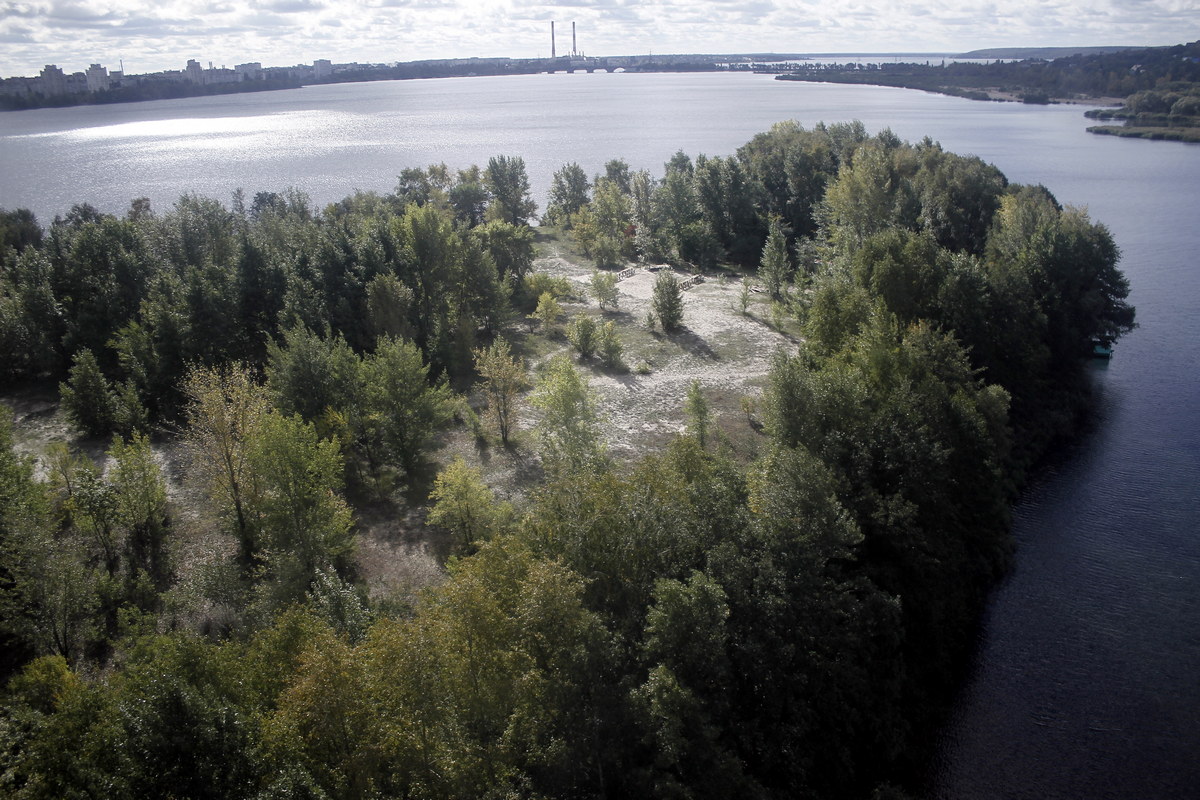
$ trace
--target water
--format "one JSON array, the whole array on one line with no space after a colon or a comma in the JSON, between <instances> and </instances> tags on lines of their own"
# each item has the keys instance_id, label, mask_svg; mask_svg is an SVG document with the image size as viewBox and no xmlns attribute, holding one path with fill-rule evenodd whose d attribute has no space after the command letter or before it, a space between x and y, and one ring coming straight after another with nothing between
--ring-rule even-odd
<instances>
[{"instance_id":1,"label":"water","mask_svg":"<svg viewBox=\"0 0 1200 800\"><path fill-rule=\"evenodd\" d=\"M879 88L775 82L770 76L738 74L640 75L599 73L393 82L309 87L297 90L135 104L0 113L0 208L29 207L46 222L78 201L121 213L135 196L147 196L161 211L189 190L228 201L239 186L249 193L297 186L323 206L356 190L391 191L402 168L443 162L457 169L501 153L525 157L538 204L544 207L551 174L565 162L576 161L593 174L612 156L659 173L675 150L725 155L780 119L796 118L808 124L859 118L873 131L889 125L906 139L932 135L953 149L981 150L1005 142L1019 153L1045 132L1033 119L1054 119L1064 131L1082 132L1078 109L1044 108L1038 116L1017 105L966 103L959 99Z\"/></svg>"},{"instance_id":2,"label":"water","mask_svg":"<svg viewBox=\"0 0 1200 800\"><path fill-rule=\"evenodd\" d=\"M658 173L675 150L723 156L775 121L794 118L805 124L860 119L873 132L888 126L906 140L931 136L953 151L979 155L1019 182L1046 184L1062 202L1088 206L1093 218L1108 225L1122 248L1141 327L1119 344L1114 361L1094 368L1100 399L1095 432L1051 467L1016 509L1017 564L989 605L974 672L943 736L931 793L944 798L1174 798L1193 794L1200 785L1200 460L1200 264L1200 217L1195 200L1200 181L1200 146L1089 136L1079 107L981 103L905 90L780 82L745 74L653 75L583 74L378 83L180 101L0 114L0 207L29 207L45 222L81 200L118 214L140 195L162 211L187 190L227 200L239 186L249 193L297 186L323 205L356 190L390 191L401 168L442 162L458 169L500 153L525 157L537 203L543 207L552 172L570 160L595 173L613 156Z\"/></svg>"}]
</instances>

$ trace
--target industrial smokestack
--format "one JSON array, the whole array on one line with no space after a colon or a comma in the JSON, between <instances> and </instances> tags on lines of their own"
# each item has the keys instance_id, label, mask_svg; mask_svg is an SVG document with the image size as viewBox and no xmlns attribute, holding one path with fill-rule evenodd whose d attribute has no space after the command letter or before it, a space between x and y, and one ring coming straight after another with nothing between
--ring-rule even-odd
<instances>
[{"instance_id":1,"label":"industrial smokestack","mask_svg":"<svg viewBox=\"0 0 1200 800\"><path fill-rule=\"evenodd\" d=\"M551 46L552 44L551 59L556 58L555 39L555 23L552 19L551 24Z\"/></svg>"},{"instance_id":2,"label":"industrial smokestack","mask_svg":"<svg viewBox=\"0 0 1200 800\"><path fill-rule=\"evenodd\" d=\"M575 57L578 55L576 44L576 23L572 20L572 56Z\"/></svg>"}]
</instances>

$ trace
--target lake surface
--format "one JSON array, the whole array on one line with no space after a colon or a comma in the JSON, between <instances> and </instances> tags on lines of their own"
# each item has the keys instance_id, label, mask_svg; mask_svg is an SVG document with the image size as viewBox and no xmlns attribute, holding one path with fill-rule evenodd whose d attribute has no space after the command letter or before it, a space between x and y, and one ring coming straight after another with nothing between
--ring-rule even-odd
<instances>
[{"instance_id":1,"label":"lake surface","mask_svg":"<svg viewBox=\"0 0 1200 800\"><path fill-rule=\"evenodd\" d=\"M188 190L229 202L232 193L301 188L320 206L357 190L390 192L402 168L443 162L456 169L502 154L524 156L539 207L544 207L552 172L572 160L594 174L613 156L657 174L675 150L724 156L776 121L795 118L806 125L860 119L872 133L887 126L909 141L928 135L955 152L979 155L1019 182L1044 184L1064 203L1088 206L1093 218L1109 226L1122 249L1141 327L1119 344L1113 362L1094 367L1100 401L1095 432L1048 469L1015 511L1016 565L989 605L974 670L942 740L930 793L943 798L1174 798L1194 795L1200 785L1200 205L1200 146L1091 136L1079 107L981 103L905 90L782 82L746 74L648 75L580 74L372 83L201 99L0 114L0 207L30 207L44 223L81 201L120 214L134 197L147 196L160 212Z\"/></svg>"}]
</instances>

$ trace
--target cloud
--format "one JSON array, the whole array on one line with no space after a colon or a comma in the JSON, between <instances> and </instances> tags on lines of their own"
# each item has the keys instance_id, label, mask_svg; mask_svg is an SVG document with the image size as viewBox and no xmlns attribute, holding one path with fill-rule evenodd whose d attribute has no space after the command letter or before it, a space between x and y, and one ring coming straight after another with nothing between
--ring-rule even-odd
<instances>
[{"instance_id":1,"label":"cloud","mask_svg":"<svg viewBox=\"0 0 1200 800\"><path fill-rule=\"evenodd\" d=\"M325 4L316 0L273 0L275 1L263 4L263 8L276 13L301 13L320 10L324 9Z\"/></svg>"},{"instance_id":2,"label":"cloud","mask_svg":"<svg viewBox=\"0 0 1200 800\"><path fill-rule=\"evenodd\" d=\"M10 74L34 74L44 63L55 63L72 72L100 58L115 61L118 53L142 70L179 68L188 57L231 63L250 61L285 65L324 56L336 61L388 61L397 59L503 55L522 56L548 55L549 19L557 20L560 50L569 45L569 22L576 21L580 48L595 55L637 52L880 52L914 50L951 52L1000 45L1173 44L1200 27L1200 5L1193 0L837 0L566 0L556 3L527 0L212 0L0 0L0 40L6 45L0 67Z\"/></svg>"},{"instance_id":3,"label":"cloud","mask_svg":"<svg viewBox=\"0 0 1200 800\"><path fill-rule=\"evenodd\" d=\"M31 18L44 16L47 10L46 6L42 6L26 3L6 2L0 4L0 19L21 18Z\"/></svg>"}]
</instances>

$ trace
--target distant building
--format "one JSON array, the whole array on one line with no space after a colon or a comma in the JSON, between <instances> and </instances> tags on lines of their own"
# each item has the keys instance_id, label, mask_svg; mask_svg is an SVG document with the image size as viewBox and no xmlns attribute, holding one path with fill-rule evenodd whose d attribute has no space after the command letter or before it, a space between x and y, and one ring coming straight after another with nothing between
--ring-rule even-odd
<instances>
[{"instance_id":1,"label":"distant building","mask_svg":"<svg viewBox=\"0 0 1200 800\"><path fill-rule=\"evenodd\" d=\"M234 70L240 75L242 80L259 80L263 78L263 72L261 62L252 62L250 63L235 65Z\"/></svg>"},{"instance_id":2,"label":"distant building","mask_svg":"<svg viewBox=\"0 0 1200 800\"><path fill-rule=\"evenodd\" d=\"M219 68L214 68L210 65L209 69L204 71L204 83L207 85L237 83L242 81L245 76L237 71L223 67Z\"/></svg>"},{"instance_id":3,"label":"distant building","mask_svg":"<svg viewBox=\"0 0 1200 800\"><path fill-rule=\"evenodd\" d=\"M40 74L40 90L43 95L49 97L67 94L66 77L61 69L55 65L45 65Z\"/></svg>"},{"instance_id":4,"label":"distant building","mask_svg":"<svg viewBox=\"0 0 1200 800\"><path fill-rule=\"evenodd\" d=\"M0 80L0 96L5 96L23 98L36 94L40 91L40 78L16 77Z\"/></svg>"},{"instance_id":5,"label":"distant building","mask_svg":"<svg viewBox=\"0 0 1200 800\"><path fill-rule=\"evenodd\" d=\"M324 59L318 59L313 62L313 75L314 79L319 80L325 79L331 77L333 73L333 66L330 60Z\"/></svg>"},{"instance_id":6,"label":"distant building","mask_svg":"<svg viewBox=\"0 0 1200 800\"><path fill-rule=\"evenodd\" d=\"M107 91L110 87L110 77L107 69L99 64L91 64L85 73L87 84L87 88L89 92Z\"/></svg>"},{"instance_id":7,"label":"distant building","mask_svg":"<svg viewBox=\"0 0 1200 800\"><path fill-rule=\"evenodd\" d=\"M200 85L204 83L204 72L202 67L199 62L193 59L189 59L186 65L185 72L186 77L189 82Z\"/></svg>"},{"instance_id":8,"label":"distant building","mask_svg":"<svg viewBox=\"0 0 1200 800\"><path fill-rule=\"evenodd\" d=\"M183 74L186 81L197 85L210 85L236 83L246 79L246 74L241 69L214 68L211 62L206 70L197 60L189 59ZM254 67L261 72L261 64L254 64L250 65L240 65L244 67ZM164 73L165 76L170 77L170 73Z\"/></svg>"}]
</instances>

